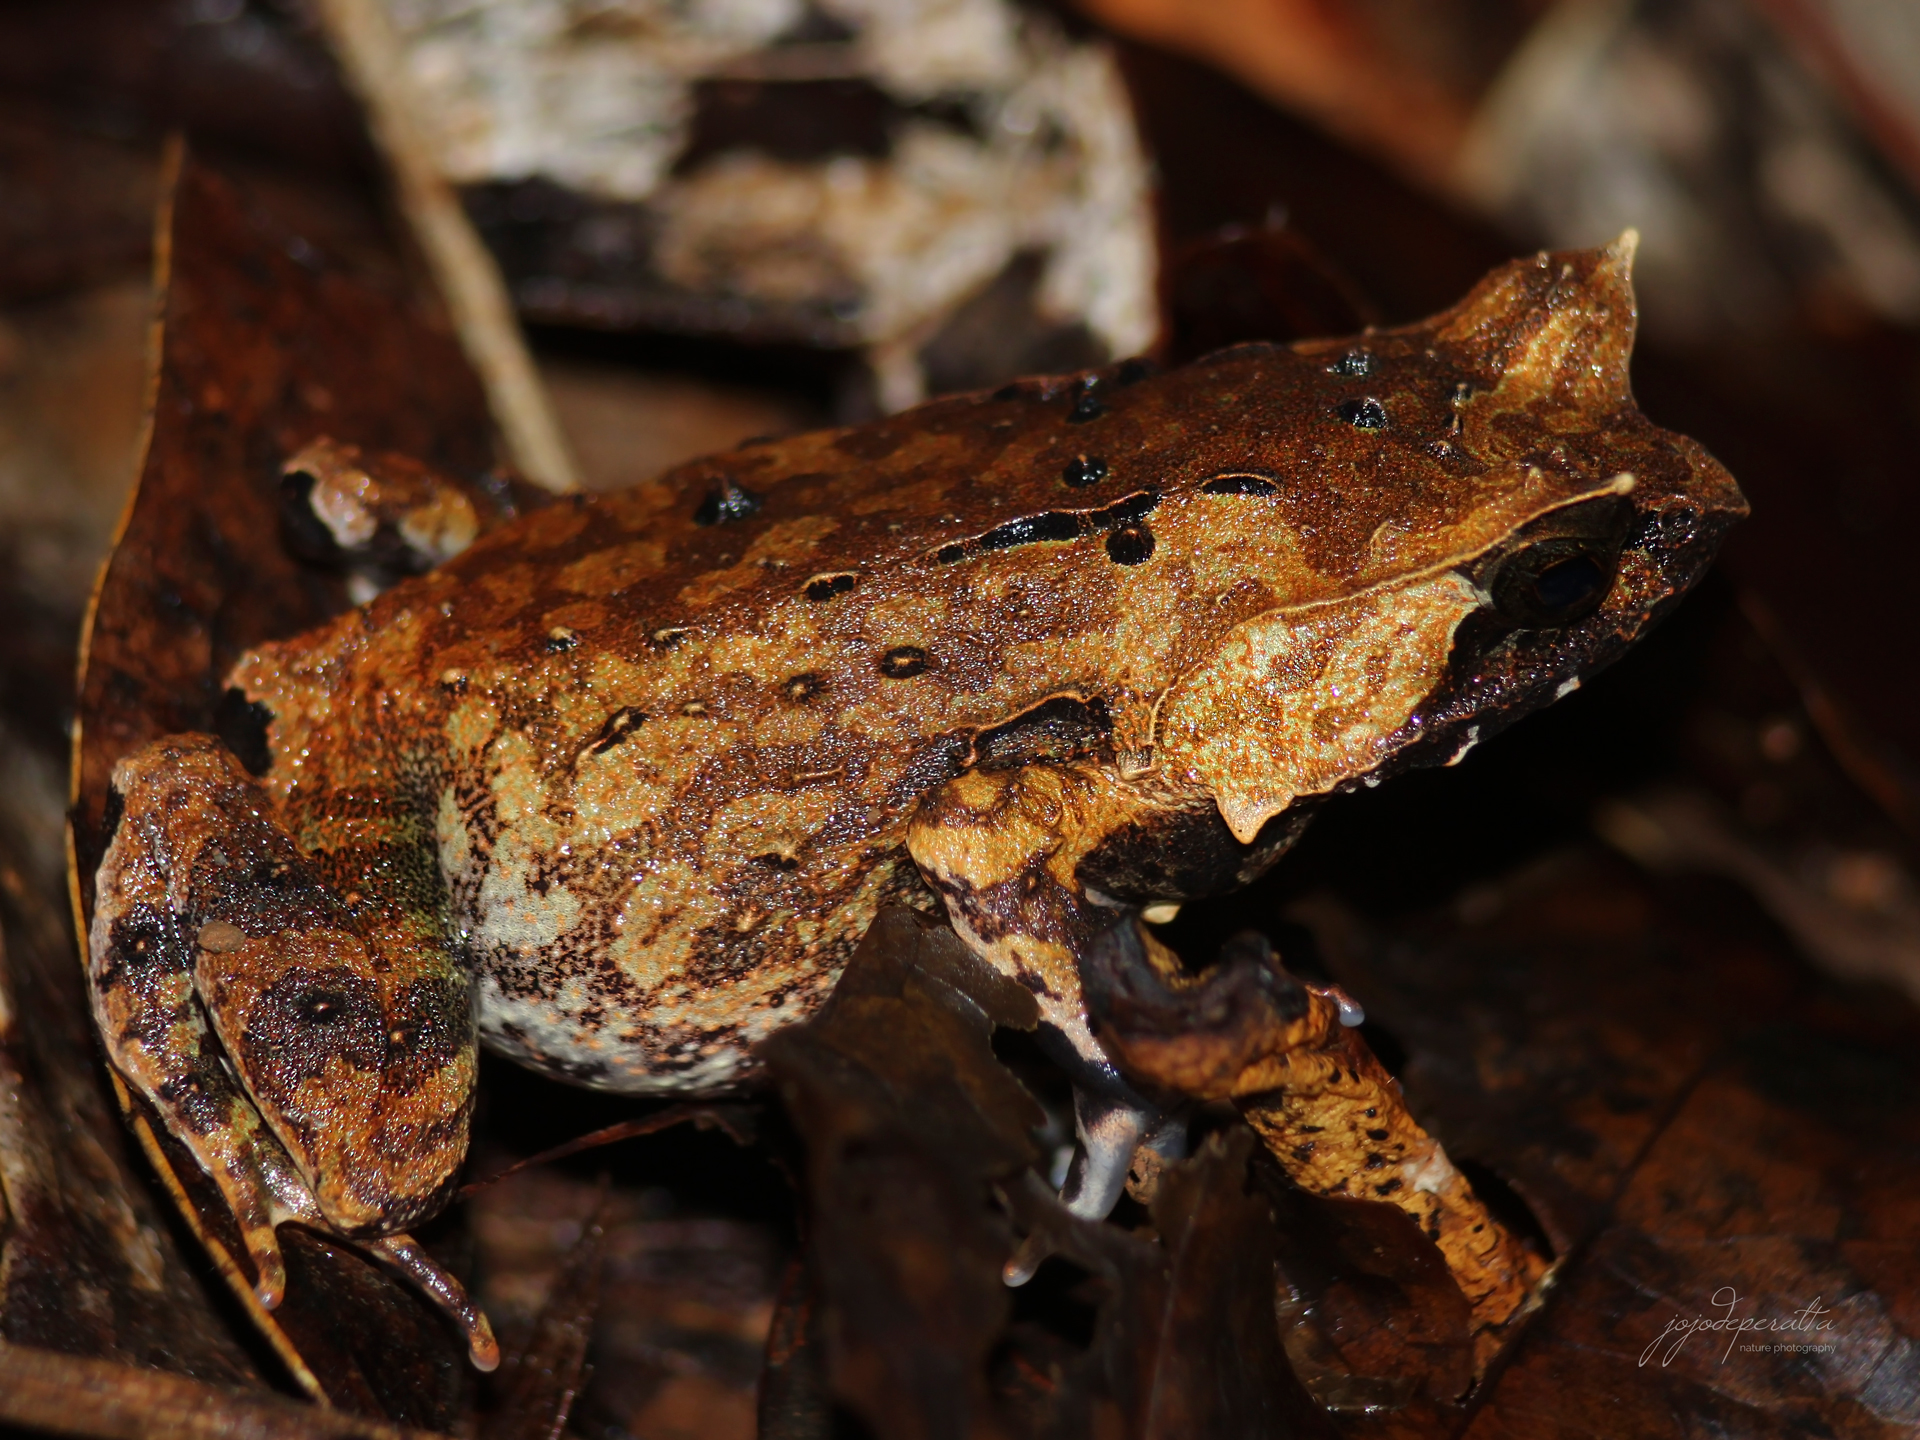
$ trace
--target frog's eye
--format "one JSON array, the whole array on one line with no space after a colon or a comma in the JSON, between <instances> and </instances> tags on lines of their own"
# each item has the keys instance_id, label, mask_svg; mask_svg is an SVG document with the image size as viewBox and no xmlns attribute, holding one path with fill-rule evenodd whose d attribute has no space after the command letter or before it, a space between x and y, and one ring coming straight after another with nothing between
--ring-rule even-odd
<instances>
[{"instance_id":1,"label":"frog's eye","mask_svg":"<svg viewBox=\"0 0 1920 1440\"><path fill-rule=\"evenodd\" d=\"M1537 629L1569 625L1593 612L1611 589L1615 573L1615 557L1610 548L1585 537L1555 537L1530 545L1506 558L1497 568L1486 588L1496 612L1513 624Z\"/></svg>"}]
</instances>

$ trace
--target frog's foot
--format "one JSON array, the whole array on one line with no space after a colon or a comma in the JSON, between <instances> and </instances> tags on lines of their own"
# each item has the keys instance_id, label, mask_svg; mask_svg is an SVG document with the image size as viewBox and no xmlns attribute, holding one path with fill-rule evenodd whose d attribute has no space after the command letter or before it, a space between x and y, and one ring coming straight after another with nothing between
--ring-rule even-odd
<instances>
[{"instance_id":1,"label":"frog's foot","mask_svg":"<svg viewBox=\"0 0 1920 1440\"><path fill-rule=\"evenodd\" d=\"M360 447L322 436L288 459L282 470L282 509L289 538L306 558L347 563L394 574L418 573L455 556L472 543L482 529L482 513L464 485L405 455L364 452Z\"/></svg>"},{"instance_id":2,"label":"frog's foot","mask_svg":"<svg viewBox=\"0 0 1920 1440\"><path fill-rule=\"evenodd\" d=\"M284 535L304 558L348 568L351 594L361 604L402 576L425 571L456 556L482 534L554 498L529 483L500 475L476 484L439 471L410 456L395 452L374 452L321 435L288 459L281 469L281 509Z\"/></svg>"},{"instance_id":3,"label":"frog's foot","mask_svg":"<svg viewBox=\"0 0 1920 1440\"><path fill-rule=\"evenodd\" d=\"M1042 1014L1042 1043L1074 1082L1077 1145L1061 1198L1073 1215L1102 1220L1118 1202L1142 1143L1163 1159L1177 1158L1185 1148L1185 1114L1180 1102L1163 1104L1125 1081L1090 1028L1082 994L1080 964L1100 938L1118 927L1159 948L1141 931L1136 908L1088 890L1080 878L1080 863L1107 837L1133 828L1176 800L1091 761L965 772L927 798L909 829L908 847L922 873L943 898L956 931L976 953L1035 994ZM1008 1284L1024 1284L1045 1257L1045 1241L1035 1233L1004 1270Z\"/></svg>"},{"instance_id":4,"label":"frog's foot","mask_svg":"<svg viewBox=\"0 0 1920 1440\"><path fill-rule=\"evenodd\" d=\"M1197 1100L1232 1100L1292 1184L1309 1193L1375 1201L1400 1208L1433 1241L1471 1308L1477 1366L1483 1369L1507 1338L1509 1325L1530 1305L1550 1262L1492 1213L1449 1159L1440 1141L1413 1119L1398 1085L1359 1035L1365 1012L1339 988L1310 985L1289 974L1265 937L1247 931L1229 941L1215 965L1197 976L1169 978L1135 937L1118 929L1092 949L1084 974L1089 1002L1103 1040L1133 1077Z\"/></svg>"},{"instance_id":5,"label":"frog's foot","mask_svg":"<svg viewBox=\"0 0 1920 1440\"><path fill-rule=\"evenodd\" d=\"M456 1325L466 1339L470 1361L476 1369L487 1373L499 1368L501 1351L485 1314L450 1273L444 1270L409 1235L397 1234L357 1243L374 1258L413 1284Z\"/></svg>"},{"instance_id":6,"label":"frog's foot","mask_svg":"<svg viewBox=\"0 0 1920 1440\"><path fill-rule=\"evenodd\" d=\"M1074 1085L1076 1146L1058 1197L1068 1212L1089 1222L1105 1219L1118 1203L1145 1151L1162 1163L1185 1158L1188 1114L1184 1108L1166 1109L1149 1102L1121 1084ZM1010 1288L1026 1284L1053 1250L1050 1239L1041 1231L1031 1233L1003 1268L1003 1280Z\"/></svg>"},{"instance_id":7,"label":"frog's foot","mask_svg":"<svg viewBox=\"0 0 1920 1440\"><path fill-rule=\"evenodd\" d=\"M457 1279L435 1262L409 1234L365 1235L344 1234L324 1216L311 1190L271 1133L260 1127L253 1152L258 1186L268 1197L271 1226L292 1222L352 1247L414 1286L425 1298L446 1316L463 1336L474 1368L487 1372L497 1369L501 1352L487 1318ZM275 1262L279 1258L271 1227L266 1242L275 1245ZM274 1308L262 1295L263 1308Z\"/></svg>"},{"instance_id":8,"label":"frog's foot","mask_svg":"<svg viewBox=\"0 0 1920 1440\"><path fill-rule=\"evenodd\" d=\"M1077 1147L1059 1197L1069 1212L1089 1220L1105 1219L1118 1202L1146 1150L1159 1162L1168 1163L1186 1158L1188 1113L1184 1107L1166 1108L1132 1097L1075 1087L1075 1111Z\"/></svg>"},{"instance_id":9,"label":"frog's foot","mask_svg":"<svg viewBox=\"0 0 1920 1440\"><path fill-rule=\"evenodd\" d=\"M497 1347L472 1302L399 1231L440 1208L464 1154L474 1066L466 987L447 960L406 937L371 939L273 817L273 804L216 740L200 735L156 740L116 766L110 802L112 832L99 870L87 970L96 1021L111 1062L213 1181L237 1224L263 1308L279 1305L287 1283L275 1226L292 1221L363 1248L416 1282L461 1327L477 1365L497 1358Z\"/></svg>"}]
</instances>

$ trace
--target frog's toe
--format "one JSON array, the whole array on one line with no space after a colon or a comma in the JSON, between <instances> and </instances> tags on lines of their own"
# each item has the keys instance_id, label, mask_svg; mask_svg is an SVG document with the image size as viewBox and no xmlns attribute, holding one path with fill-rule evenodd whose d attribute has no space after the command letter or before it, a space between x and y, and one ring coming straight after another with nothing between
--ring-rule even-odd
<instances>
[{"instance_id":1,"label":"frog's toe","mask_svg":"<svg viewBox=\"0 0 1920 1440\"><path fill-rule=\"evenodd\" d=\"M397 1234L362 1243L375 1258L407 1279L456 1325L466 1340L472 1365L483 1373L497 1369L502 1355L486 1315L451 1274L444 1270L409 1235Z\"/></svg>"},{"instance_id":2,"label":"frog's toe","mask_svg":"<svg viewBox=\"0 0 1920 1440\"><path fill-rule=\"evenodd\" d=\"M263 1308L271 1311L279 1305L286 1291L286 1268L278 1242L272 1208L263 1194L259 1169L244 1152L237 1163L225 1164L211 1174L240 1232L241 1240L255 1273L254 1294Z\"/></svg>"},{"instance_id":3,"label":"frog's toe","mask_svg":"<svg viewBox=\"0 0 1920 1440\"><path fill-rule=\"evenodd\" d=\"M1075 1110L1078 1145L1059 1198L1070 1212L1087 1220L1104 1219L1114 1209L1143 1150L1151 1151L1158 1162L1172 1162L1186 1157L1188 1113L1184 1107L1164 1108L1133 1095L1115 1096L1076 1086Z\"/></svg>"},{"instance_id":4,"label":"frog's toe","mask_svg":"<svg viewBox=\"0 0 1920 1440\"><path fill-rule=\"evenodd\" d=\"M1059 1197L1069 1211L1082 1219L1103 1220L1115 1207L1124 1189L1135 1150L1158 1120L1156 1112L1121 1099L1100 1095L1083 1088L1075 1088L1075 1116L1078 1145Z\"/></svg>"},{"instance_id":5,"label":"frog's toe","mask_svg":"<svg viewBox=\"0 0 1920 1440\"><path fill-rule=\"evenodd\" d=\"M277 1235L271 1223L251 1223L241 1220L243 1239L256 1275L254 1293L262 1308L270 1311L278 1307L285 1295L287 1281L284 1259L277 1242Z\"/></svg>"},{"instance_id":6,"label":"frog's toe","mask_svg":"<svg viewBox=\"0 0 1920 1440\"><path fill-rule=\"evenodd\" d=\"M1167 1162L1185 1155L1187 1124L1186 1112L1162 1110L1132 1095L1118 1096L1077 1084L1074 1091L1077 1144L1059 1197L1067 1211L1081 1219L1095 1221L1107 1218L1124 1192L1137 1155L1143 1146ZM1004 1283L1015 1288L1028 1282L1051 1252L1051 1243L1042 1231L1034 1231L1002 1269Z\"/></svg>"},{"instance_id":7,"label":"frog's toe","mask_svg":"<svg viewBox=\"0 0 1920 1440\"><path fill-rule=\"evenodd\" d=\"M284 1259L277 1241L276 1224L285 1217L270 1176L275 1166L270 1154L279 1150L257 1112L217 1063L204 1064L198 1055L178 1073L146 1088L147 1098L156 1105L168 1132L184 1145L215 1186L226 1205L255 1274L252 1290L264 1309L274 1310L284 1297L287 1280ZM155 1056L144 1055L137 1058L151 1063Z\"/></svg>"}]
</instances>

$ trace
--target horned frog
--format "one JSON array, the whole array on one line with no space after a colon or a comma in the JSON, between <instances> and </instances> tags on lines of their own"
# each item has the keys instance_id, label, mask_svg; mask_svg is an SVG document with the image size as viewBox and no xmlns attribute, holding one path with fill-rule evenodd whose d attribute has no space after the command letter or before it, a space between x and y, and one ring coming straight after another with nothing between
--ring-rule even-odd
<instances>
[{"instance_id":1,"label":"horned frog","mask_svg":"<svg viewBox=\"0 0 1920 1440\"><path fill-rule=\"evenodd\" d=\"M481 536L453 559L315 630L247 654L229 677L250 731L154 740L116 766L88 961L97 1019L112 1061L212 1177L239 1222L267 1305L285 1286L274 1226L290 1219L360 1243L436 1291L487 1363L486 1322L403 1233L446 1202L464 1157L480 1043L550 1076L632 1095L707 1095L753 1082L756 1041L814 1012L881 906L942 910L975 953L1033 993L1047 1042L1076 1081L1081 1149L1062 1195L1089 1217L1111 1209L1137 1143L1177 1150L1178 1127L1126 1082L1088 1027L1077 963L1109 927L1250 881L1286 850L1322 799L1418 765L1445 763L1613 660L1697 579L1745 502L1721 465L1635 409L1626 374L1635 325L1630 234L1611 247L1514 261L1432 321L1348 340L1241 345L1163 374L1139 362L939 401L873 424L744 446L619 495L556 504Z\"/></svg>"}]
</instances>

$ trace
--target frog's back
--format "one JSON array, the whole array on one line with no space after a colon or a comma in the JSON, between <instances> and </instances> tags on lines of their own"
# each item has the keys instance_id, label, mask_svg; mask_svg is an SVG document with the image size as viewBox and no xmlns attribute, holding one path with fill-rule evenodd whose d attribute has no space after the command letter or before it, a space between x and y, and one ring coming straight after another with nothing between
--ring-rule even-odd
<instances>
[{"instance_id":1,"label":"frog's back","mask_svg":"<svg viewBox=\"0 0 1920 1440\"><path fill-rule=\"evenodd\" d=\"M706 1089L738 1079L751 1041L818 1002L881 904L933 905L904 849L907 822L928 792L964 770L1099 752L1125 772L1151 758L1156 704L1178 678L1252 615L1339 598L1457 558L1551 500L1556 474L1514 485L1502 431L1461 446L1461 396L1496 384L1498 367L1467 352L1442 358L1411 333L1376 336L1362 367L1339 354L1247 346L1161 376L1135 366L939 402L874 425L756 445L693 463L626 494L558 503L485 538L439 571L402 585L313 638L263 650L236 678L275 714L273 786L321 824L338 793L398 788L431 823L454 928L481 975L482 1027L496 1045L548 1070L623 1089ZM1618 422L1653 446L1657 432L1630 416ZM1366 422L1385 403L1392 428Z\"/></svg>"},{"instance_id":2,"label":"frog's back","mask_svg":"<svg viewBox=\"0 0 1920 1440\"><path fill-rule=\"evenodd\" d=\"M494 1044L541 1068L620 1089L712 1089L738 1079L748 1044L821 999L880 906L933 904L904 849L905 824L926 793L973 763L1011 764L1113 744L1113 715L1164 685L1180 647L1163 622L1199 577L1146 563L1169 469L1141 434L1106 458L1075 445L1074 398L1031 385L998 398L952 401L878 427L805 436L695 463L628 494L558 503L488 538L441 570L398 587L314 637L266 648L235 677L275 715L270 782L312 831L336 824L343 793L397 786L431 821L453 927L480 975L482 1027Z\"/></svg>"}]
</instances>

